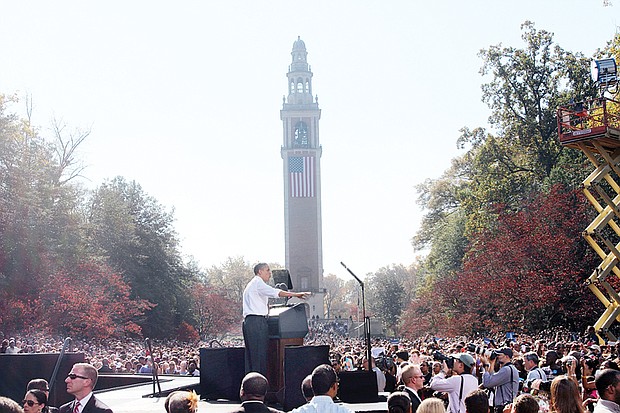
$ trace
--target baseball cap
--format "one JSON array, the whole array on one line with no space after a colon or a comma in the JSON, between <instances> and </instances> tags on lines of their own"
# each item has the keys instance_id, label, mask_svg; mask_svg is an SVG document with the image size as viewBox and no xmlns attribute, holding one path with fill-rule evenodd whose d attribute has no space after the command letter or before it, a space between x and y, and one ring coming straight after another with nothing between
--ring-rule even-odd
<instances>
[{"instance_id":1,"label":"baseball cap","mask_svg":"<svg viewBox=\"0 0 620 413\"><path fill-rule=\"evenodd\" d=\"M457 354L453 354L451 357L460 361L466 365L466 366L471 367L475 364L475 360L470 354L466 353L459 353Z\"/></svg>"},{"instance_id":2,"label":"baseball cap","mask_svg":"<svg viewBox=\"0 0 620 413\"><path fill-rule=\"evenodd\" d=\"M398 351L400 352L396 352L396 356L401 359L408 362L409 356L407 351Z\"/></svg>"},{"instance_id":3,"label":"baseball cap","mask_svg":"<svg viewBox=\"0 0 620 413\"><path fill-rule=\"evenodd\" d=\"M513 357L513 350L507 347L502 347L504 348L496 349L495 351L496 353L500 353L505 355L511 358Z\"/></svg>"}]
</instances>

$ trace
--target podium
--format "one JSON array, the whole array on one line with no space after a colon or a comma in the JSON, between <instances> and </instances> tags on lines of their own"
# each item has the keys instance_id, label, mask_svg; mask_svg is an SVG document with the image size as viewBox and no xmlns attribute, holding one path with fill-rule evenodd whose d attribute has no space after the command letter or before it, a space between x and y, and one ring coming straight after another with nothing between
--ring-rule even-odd
<instances>
[{"instance_id":1,"label":"podium","mask_svg":"<svg viewBox=\"0 0 620 413\"><path fill-rule=\"evenodd\" d=\"M269 310L268 324L269 340L268 354L267 377L272 392L277 392L284 388L284 370L285 348L291 346L303 346L303 340L309 330L308 326L306 308L308 304L300 303L295 305L272 306Z\"/></svg>"}]
</instances>

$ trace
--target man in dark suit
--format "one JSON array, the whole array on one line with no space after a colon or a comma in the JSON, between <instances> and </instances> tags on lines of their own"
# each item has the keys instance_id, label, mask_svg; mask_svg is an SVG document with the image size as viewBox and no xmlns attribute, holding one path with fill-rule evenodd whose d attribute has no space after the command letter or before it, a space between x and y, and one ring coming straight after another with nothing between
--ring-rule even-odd
<instances>
[{"instance_id":1,"label":"man in dark suit","mask_svg":"<svg viewBox=\"0 0 620 413\"><path fill-rule=\"evenodd\" d=\"M424 376L421 370L418 366L409 364L402 368L401 379L405 387L403 390L407 392L411 400L411 412L415 413L422 400L417 392L424 387Z\"/></svg>"},{"instance_id":2,"label":"man in dark suit","mask_svg":"<svg viewBox=\"0 0 620 413\"><path fill-rule=\"evenodd\" d=\"M113 413L110 408L94 396L93 390L97 382L98 376L97 370L91 365L86 363L75 363L65 381L67 388L67 392L75 397L74 400L63 405L59 409L59 413Z\"/></svg>"},{"instance_id":3,"label":"man in dark suit","mask_svg":"<svg viewBox=\"0 0 620 413\"><path fill-rule=\"evenodd\" d=\"M269 387L267 379L262 374L254 372L249 372L242 380L240 391L240 396L242 403L238 410L235 410L234 413L283 413L282 411L269 407L264 402L264 400Z\"/></svg>"}]
</instances>

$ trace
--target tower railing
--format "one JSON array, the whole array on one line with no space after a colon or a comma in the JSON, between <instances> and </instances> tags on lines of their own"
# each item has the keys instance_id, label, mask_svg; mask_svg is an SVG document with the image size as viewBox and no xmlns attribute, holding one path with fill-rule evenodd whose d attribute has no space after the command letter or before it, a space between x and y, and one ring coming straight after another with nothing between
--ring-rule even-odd
<instances>
[{"instance_id":1,"label":"tower railing","mask_svg":"<svg viewBox=\"0 0 620 413\"><path fill-rule=\"evenodd\" d=\"M570 143L597 138L611 137L618 142L608 141L607 144L616 147L620 146L620 106L620 102L606 98L597 98L586 101L574 103L564 106L558 108L557 113L558 136L562 144L572 144Z\"/></svg>"}]
</instances>

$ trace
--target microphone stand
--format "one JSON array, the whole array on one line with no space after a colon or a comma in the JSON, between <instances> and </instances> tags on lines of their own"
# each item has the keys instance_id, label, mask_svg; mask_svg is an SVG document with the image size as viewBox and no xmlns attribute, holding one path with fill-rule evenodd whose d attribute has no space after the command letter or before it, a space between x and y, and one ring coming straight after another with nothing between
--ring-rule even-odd
<instances>
[{"instance_id":1,"label":"microphone stand","mask_svg":"<svg viewBox=\"0 0 620 413\"><path fill-rule=\"evenodd\" d=\"M341 265L357 280L361 287L362 295L362 305L364 324L364 333L367 350L367 355L366 353L367 361L367 370L370 371L372 370L372 355L371 350L370 327L370 318L366 316L365 305L365 296L364 283L341 261Z\"/></svg>"},{"instance_id":2,"label":"microphone stand","mask_svg":"<svg viewBox=\"0 0 620 413\"><path fill-rule=\"evenodd\" d=\"M66 337L63 344L61 351L57 360L51 377L48 384L50 396L53 395L52 390L55 384L56 378L62 361L64 357L65 353L70 346L72 341L71 337Z\"/></svg>"},{"instance_id":3,"label":"microphone stand","mask_svg":"<svg viewBox=\"0 0 620 413\"><path fill-rule=\"evenodd\" d=\"M152 364L153 389L153 395L146 395L142 397L161 397L162 393L158 375L157 370L157 366L155 362L153 353L150 339L146 337L145 342L145 346L148 351ZM157 386L158 392L156 392L156 384Z\"/></svg>"}]
</instances>

